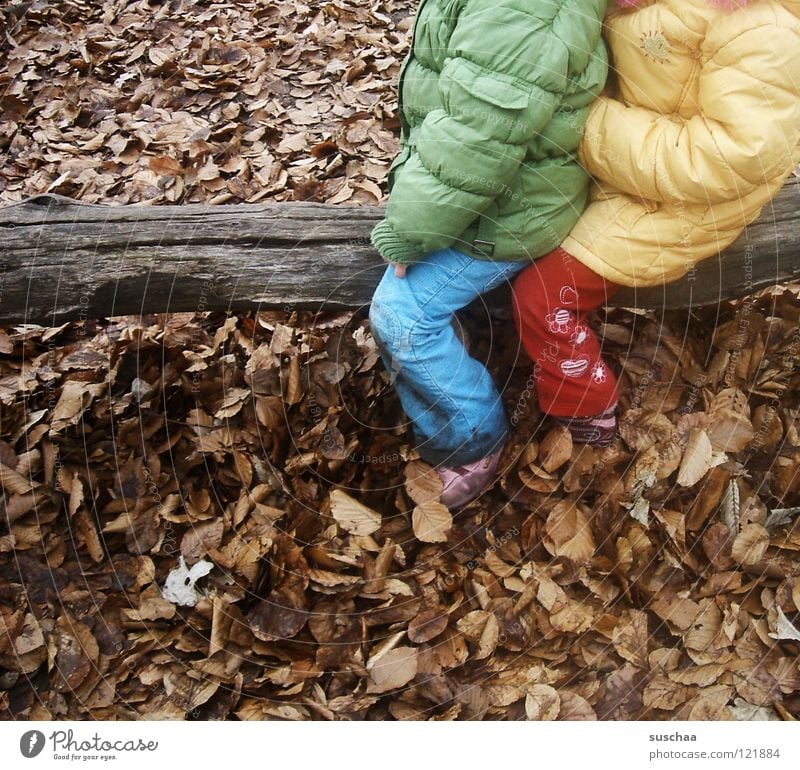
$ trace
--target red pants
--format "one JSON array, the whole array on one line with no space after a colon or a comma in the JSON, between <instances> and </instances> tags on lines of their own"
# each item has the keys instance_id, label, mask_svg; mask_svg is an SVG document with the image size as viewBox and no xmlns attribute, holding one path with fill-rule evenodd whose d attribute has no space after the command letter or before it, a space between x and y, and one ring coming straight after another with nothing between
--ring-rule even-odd
<instances>
[{"instance_id":1,"label":"red pants","mask_svg":"<svg viewBox=\"0 0 800 770\"><path fill-rule=\"evenodd\" d=\"M602 358L600 342L592 329L585 324L585 316L607 302L619 286L605 280L559 247L519 273L513 287L515 320L523 346L534 363L534 377L539 405L543 412L560 417L584 417L598 414L614 406L618 399L616 378Z\"/></svg>"}]
</instances>

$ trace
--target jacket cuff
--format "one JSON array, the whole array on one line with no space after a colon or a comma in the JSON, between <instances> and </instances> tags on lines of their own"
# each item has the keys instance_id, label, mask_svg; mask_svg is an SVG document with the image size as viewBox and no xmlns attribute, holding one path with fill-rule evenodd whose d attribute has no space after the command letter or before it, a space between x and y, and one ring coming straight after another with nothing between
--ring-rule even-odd
<instances>
[{"instance_id":1,"label":"jacket cuff","mask_svg":"<svg viewBox=\"0 0 800 770\"><path fill-rule=\"evenodd\" d=\"M372 244L386 261L401 264L407 264L415 262L422 258L426 253L425 248L420 244L411 243L399 237L387 219L383 219L373 228L370 238Z\"/></svg>"}]
</instances>

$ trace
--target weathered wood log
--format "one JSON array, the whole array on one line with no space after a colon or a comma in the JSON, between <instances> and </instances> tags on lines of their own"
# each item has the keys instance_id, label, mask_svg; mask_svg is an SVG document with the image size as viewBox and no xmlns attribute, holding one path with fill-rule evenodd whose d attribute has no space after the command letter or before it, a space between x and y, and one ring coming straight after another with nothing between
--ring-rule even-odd
<instances>
[{"instance_id":1,"label":"weathered wood log","mask_svg":"<svg viewBox=\"0 0 800 770\"><path fill-rule=\"evenodd\" d=\"M337 206L304 202L229 206L122 206L88 205L55 195L43 195L0 209L0 323L36 323L53 325L81 318L145 313L208 310L356 308L367 305L385 267L368 240L372 227L383 214L383 207ZM683 280L655 289L622 292L614 298L615 305L671 309L712 304L800 276L800 180L792 179L759 219L722 256L703 261Z\"/></svg>"}]
</instances>

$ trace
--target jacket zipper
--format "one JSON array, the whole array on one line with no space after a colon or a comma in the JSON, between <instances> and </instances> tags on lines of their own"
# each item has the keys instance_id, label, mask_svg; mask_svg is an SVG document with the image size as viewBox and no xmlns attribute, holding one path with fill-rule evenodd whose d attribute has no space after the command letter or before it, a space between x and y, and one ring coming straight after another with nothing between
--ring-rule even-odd
<instances>
[{"instance_id":1,"label":"jacket zipper","mask_svg":"<svg viewBox=\"0 0 800 770\"><path fill-rule=\"evenodd\" d=\"M411 43L409 52L402 64L398 79L398 112L401 128L401 140L406 141L410 129L403 115L402 102L403 79L408 65L413 55L416 29L420 19L423 8L428 0L421 0L415 17L414 24L412 28Z\"/></svg>"}]
</instances>

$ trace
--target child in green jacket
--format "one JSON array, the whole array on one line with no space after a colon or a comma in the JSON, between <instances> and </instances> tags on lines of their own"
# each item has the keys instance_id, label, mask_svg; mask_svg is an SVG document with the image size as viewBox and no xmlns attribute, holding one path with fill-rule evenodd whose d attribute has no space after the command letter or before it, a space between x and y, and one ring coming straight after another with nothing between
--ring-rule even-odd
<instances>
[{"instance_id":1,"label":"child in green jacket","mask_svg":"<svg viewBox=\"0 0 800 770\"><path fill-rule=\"evenodd\" d=\"M607 0L421 0L413 30L412 49L402 65L398 86L402 149L390 168L387 216L374 228L371 241L389 265L373 297L370 315L374 336L414 430L420 456L436 466L443 482L442 502L454 509L474 498L494 476L508 431L508 421L497 389L485 368L467 354L451 325L454 313L483 293L512 278L531 261L553 250L565 239L586 206L590 179L576 158L589 107L605 83L608 63L600 33Z\"/></svg>"}]
</instances>

